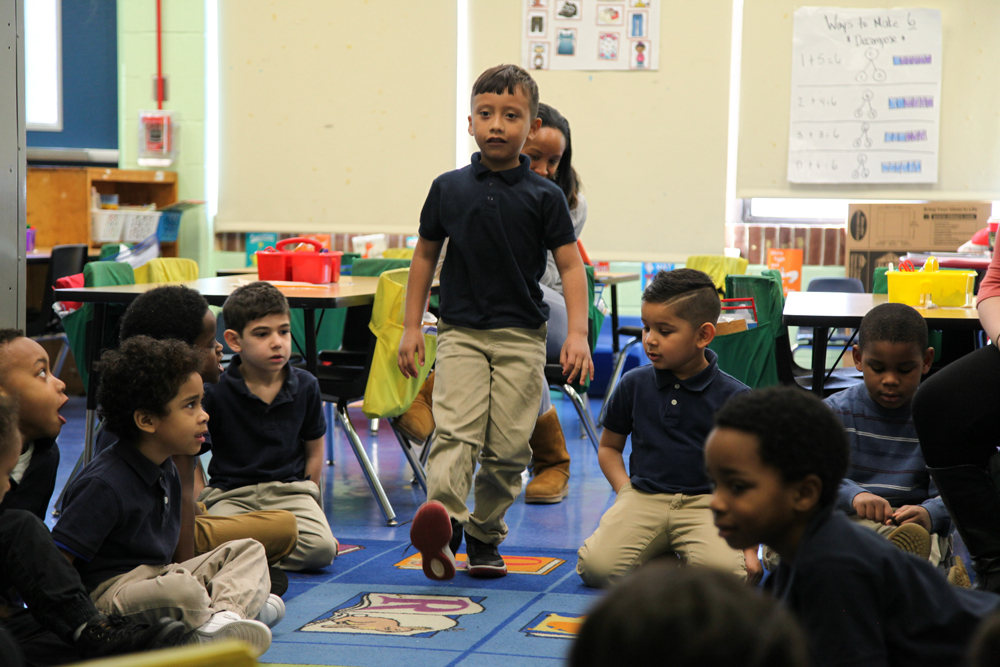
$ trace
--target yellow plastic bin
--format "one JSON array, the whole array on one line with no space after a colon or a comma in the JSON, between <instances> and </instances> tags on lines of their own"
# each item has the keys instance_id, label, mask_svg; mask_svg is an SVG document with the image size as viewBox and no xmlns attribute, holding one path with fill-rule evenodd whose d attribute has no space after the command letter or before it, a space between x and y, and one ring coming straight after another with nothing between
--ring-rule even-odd
<instances>
[{"instance_id":1,"label":"yellow plastic bin","mask_svg":"<svg viewBox=\"0 0 1000 667\"><path fill-rule=\"evenodd\" d=\"M976 275L975 271L952 271L922 270L913 272L901 271L891 271L886 274L888 281L888 301L896 303L903 303L915 307L927 305L925 295L929 294L934 305L944 307L963 307L971 305Z\"/></svg>"}]
</instances>

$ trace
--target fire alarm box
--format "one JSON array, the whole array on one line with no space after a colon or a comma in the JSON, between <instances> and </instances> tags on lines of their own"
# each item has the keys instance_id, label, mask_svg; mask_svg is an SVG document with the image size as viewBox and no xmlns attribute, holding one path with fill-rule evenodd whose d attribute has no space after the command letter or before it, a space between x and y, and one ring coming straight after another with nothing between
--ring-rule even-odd
<instances>
[{"instance_id":1,"label":"fire alarm box","mask_svg":"<svg viewBox=\"0 0 1000 667\"><path fill-rule=\"evenodd\" d=\"M143 166L162 167L167 167L172 165L176 158L177 150L179 125L177 117L173 111L153 110L139 112L139 137L138 164Z\"/></svg>"}]
</instances>

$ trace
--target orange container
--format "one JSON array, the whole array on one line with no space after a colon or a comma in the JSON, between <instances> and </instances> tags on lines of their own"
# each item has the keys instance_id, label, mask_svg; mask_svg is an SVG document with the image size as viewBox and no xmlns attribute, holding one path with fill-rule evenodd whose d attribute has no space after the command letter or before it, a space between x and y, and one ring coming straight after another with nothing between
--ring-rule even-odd
<instances>
[{"instance_id":1,"label":"orange container","mask_svg":"<svg viewBox=\"0 0 1000 667\"><path fill-rule=\"evenodd\" d=\"M339 281L340 271L341 252L323 252L321 244L311 239L296 237L278 241L276 249L270 247L256 253L258 265L258 277L262 280L269 280L307 282L319 284ZM293 244L310 244L314 251L285 251L285 247Z\"/></svg>"}]
</instances>

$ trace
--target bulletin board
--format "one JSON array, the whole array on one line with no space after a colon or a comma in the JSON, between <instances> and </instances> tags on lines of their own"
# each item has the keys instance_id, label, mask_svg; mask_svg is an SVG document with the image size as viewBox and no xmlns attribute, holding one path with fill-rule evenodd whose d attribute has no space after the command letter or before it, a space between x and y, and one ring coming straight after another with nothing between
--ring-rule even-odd
<instances>
[{"instance_id":1,"label":"bulletin board","mask_svg":"<svg viewBox=\"0 0 1000 667\"><path fill-rule=\"evenodd\" d=\"M522 66L529 70L585 70L589 71L630 70L659 70L660 0L620 0L616 2L599 2L595 0L521 0L523 4L522 29Z\"/></svg>"},{"instance_id":2,"label":"bulletin board","mask_svg":"<svg viewBox=\"0 0 1000 667\"><path fill-rule=\"evenodd\" d=\"M919 7L941 12L940 97L934 100L939 114L938 133L937 177L934 183L896 182L858 182L822 183L794 182L789 179L789 165L795 12L808 4L797 0L745 0L742 35L736 196L741 197L802 197L867 199L972 200L1000 199L1000 111L1000 86L994 85L1000 68L1000 4L994 0L970 0L961 3L948 0L921 0ZM844 9L886 10L885 0L839 0L836 4ZM879 67L885 70L884 55L879 54ZM856 31L848 30L853 42ZM851 139L862 138L860 130Z\"/></svg>"}]
</instances>

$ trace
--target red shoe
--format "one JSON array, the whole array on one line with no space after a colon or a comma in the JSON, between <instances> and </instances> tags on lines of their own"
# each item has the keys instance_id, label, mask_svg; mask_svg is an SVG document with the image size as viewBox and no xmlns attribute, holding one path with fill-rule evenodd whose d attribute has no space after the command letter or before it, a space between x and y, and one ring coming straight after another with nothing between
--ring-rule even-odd
<instances>
[{"instance_id":1,"label":"red shoe","mask_svg":"<svg viewBox=\"0 0 1000 667\"><path fill-rule=\"evenodd\" d=\"M454 555L449 545L453 534L451 518L443 504L437 501L428 501L418 509L411 524L410 539L412 543L421 553L423 572L429 579L441 581L454 578L456 570Z\"/></svg>"}]
</instances>

